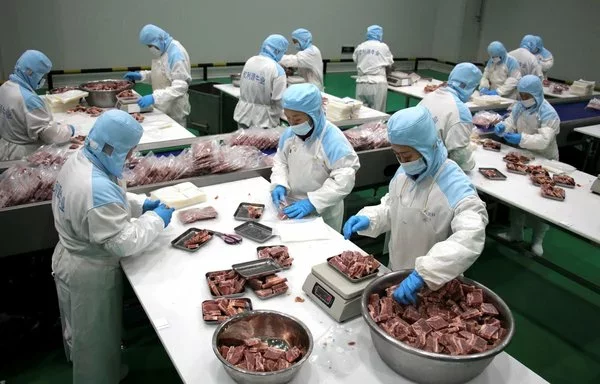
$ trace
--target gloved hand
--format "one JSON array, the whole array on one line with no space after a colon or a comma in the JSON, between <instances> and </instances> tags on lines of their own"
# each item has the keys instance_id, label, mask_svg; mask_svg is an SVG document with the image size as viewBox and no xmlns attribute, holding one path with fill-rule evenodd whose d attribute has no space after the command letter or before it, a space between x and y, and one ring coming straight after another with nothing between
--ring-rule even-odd
<instances>
[{"instance_id":1,"label":"gloved hand","mask_svg":"<svg viewBox=\"0 0 600 384\"><path fill-rule=\"evenodd\" d=\"M343 233L346 240L350 239L351 235L356 232L367 229L370 225L370 221L368 217L358 215L360 216L351 216L346 222L343 227Z\"/></svg>"},{"instance_id":2,"label":"gloved hand","mask_svg":"<svg viewBox=\"0 0 600 384\"><path fill-rule=\"evenodd\" d=\"M142 207L143 211L142 213L156 209L161 203L160 200L154 200L147 198L144 202Z\"/></svg>"},{"instance_id":3,"label":"gloved hand","mask_svg":"<svg viewBox=\"0 0 600 384\"><path fill-rule=\"evenodd\" d=\"M141 97L140 99L139 99L137 104L142 108L145 108L150 106L154 104L154 99L152 94Z\"/></svg>"},{"instance_id":4,"label":"gloved hand","mask_svg":"<svg viewBox=\"0 0 600 384\"><path fill-rule=\"evenodd\" d=\"M503 136L504 132L505 132L506 126L503 122L496 124L494 129L495 133L499 136Z\"/></svg>"},{"instance_id":5,"label":"gloved hand","mask_svg":"<svg viewBox=\"0 0 600 384\"><path fill-rule=\"evenodd\" d=\"M128 72L122 77L125 79L131 81L138 81L142 80L142 75L138 72Z\"/></svg>"},{"instance_id":6,"label":"gloved hand","mask_svg":"<svg viewBox=\"0 0 600 384\"><path fill-rule=\"evenodd\" d=\"M504 138L508 143L516 145L519 145L521 141L522 137L523 136L519 133L505 133L504 136Z\"/></svg>"},{"instance_id":7,"label":"gloved hand","mask_svg":"<svg viewBox=\"0 0 600 384\"><path fill-rule=\"evenodd\" d=\"M273 190L271 193L273 203L274 203L276 207L279 207L280 202L284 200L285 200L287 192L286 188L280 185L277 185Z\"/></svg>"},{"instance_id":8,"label":"gloved hand","mask_svg":"<svg viewBox=\"0 0 600 384\"><path fill-rule=\"evenodd\" d=\"M169 224L171 220L172 216L172 215L175 209L173 208L168 208L165 204L161 204L152 211L154 212L163 220L165 229Z\"/></svg>"},{"instance_id":9,"label":"gloved hand","mask_svg":"<svg viewBox=\"0 0 600 384\"><path fill-rule=\"evenodd\" d=\"M303 199L285 208L283 211L285 215L292 219L300 219L308 215L316 210L313 204L307 199Z\"/></svg>"},{"instance_id":10,"label":"gloved hand","mask_svg":"<svg viewBox=\"0 0 600 384\"><path fill-rule=\"evenodd\" d=\"M486 95L489 90L488 88L484 87L482 88L480 88L479 91L481 95Z\"/></svg>"},{"instance_id":11,"label":"gloved hand","mask_svg":"<svg viewBox=\"0 0 600 384\"><path fill-rule=\"evenodd\" d=\"M410 304L416 305L417 293L424 285L425 283L421 276L420 276L416 270L414 270L408 277L404 279L401 283L396 289L393 294L394 299L398 302L405 305Z\"/></svg>"}]
</instances>

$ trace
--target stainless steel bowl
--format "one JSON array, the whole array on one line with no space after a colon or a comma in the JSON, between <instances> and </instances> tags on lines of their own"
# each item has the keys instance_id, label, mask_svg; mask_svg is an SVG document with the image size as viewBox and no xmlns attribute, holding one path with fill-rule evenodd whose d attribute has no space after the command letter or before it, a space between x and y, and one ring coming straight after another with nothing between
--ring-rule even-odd
<instances>
[{"instance_id":1,"label":"stainless steel bowl","mask_svg":"<svg viewBox=\"0 0 600 384\"><path fill-rule=\"evenodd\" d=\"M111 108L115 107L117 100L117 94L124 90L133 88L134 84L132 82L125 80L107 79L109 80L102 80L83 83L78 88L90 94L86 98L87 103L91 106L94 106L102 108ZM116 90L91 90L88 86L92 84L106 83L107 82L120 82L127 83L127 85L123 87Z\"/></svg>"},{"instance_id":2,"label":"stainless steel bowl","mask_svg":"<svg viewBox=\"0 0 600 384\"><path fill-rule=\"evenodd\" d=\"M213 335L212 343L213 351L233 380L238 383L259 384L282 384L291 381L311 354L313 347L313 339L310 330L299 320L282 312L263 310L257 310L238 314L218 326ZM240 345L246 339L255 337L277 345L286 346L294 345L306 351L301 360L286 369L273 372L252 372L241 369L231 364L222 357L218 349L222 345Z\"/></svg>"},{"instance_id":3,"label":"stainless steel bowl","mask_svg":"<svg viewBox=\"0 0 600 384\"><path fill-rule=\"evenodd\" d=\"M404 270L387 274L376 279L369 284L363 292L362 301L362 315L369 327L372 340L378 353L382 359L392 370L405 377L416 382L423 383L449 384L466 382L479 375L491 362L496 355L504 350L509 343L514 333L514 320L510 310L503 300L487 287L467 278L459 277L459 280L467 284L475 285L484 291L484 300L494 304L500 313L503 327L507 329L508 333L502 342L493 349L486 352L462 356L452 356L428 352L414 348L397 340L389 335L374 322L368 310L369 295L377 293L383 296L386 288L399 283L410 274L411 270Z\"/></svg>"},{"instance_id":4,"label":"stainless steel bowl","mask_svg":"<svg viewBox=\"0 0 600 384\"><path fill-rule=\"evenodd\" d=\"M236 73L238 74L231 74L230 77L231 82L234 87L240 87L241 73Z\"/></svg>"}]
</instances>

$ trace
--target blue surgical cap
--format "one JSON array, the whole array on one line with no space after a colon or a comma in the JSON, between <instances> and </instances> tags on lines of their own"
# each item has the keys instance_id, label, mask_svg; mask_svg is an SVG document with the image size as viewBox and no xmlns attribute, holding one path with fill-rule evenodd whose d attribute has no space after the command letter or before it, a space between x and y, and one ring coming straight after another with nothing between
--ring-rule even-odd
<instances>
[{"instance_id":1,"label":"blue surgical cap","mask_svg":"<svg viewBox=\"0 0 600 384\"><path fill-rule=\"evenodd\" d=\"M383 29L381 26L377 25L372 25L367 28L367 31L366 36L367 40L371 40L382 41L383 37Z\"/></svg>"},{"instance_id":2,"label":"blue surgical cap","mask_svg":"<svg viewBox=\"0 0 600 384\"><path fill-rule=\"evenodd\" d=\"M482 72L474 64L465 62L459 64L454 67L449 76L448 82L448 86L456 91L460 100L464 102L467 102L478 85L482 77Z\"/></svg>"},{"instance_id":3,"label":"blue surgical cap","mask_svg":"<svg viewBox=\"0 0 600 384\"><path fill-rule=\"evenodd\" d=\"M121 177L128 153L139 143L143 133L143 127L129 114L120 110L113 109L105 112L98 118L91 130L85 141L85 150L92 154L102 165L108 173L118 178Z\"/></svg>"},{"instance_id":4,"label":"blue surgical cap","mask_svg":"<svg viewBox=\"0 0 600 384\"><path fill-rule=\"evenodd\" d=\"M520 46L521 48L525 48L526 49L533 54L534 54L538 53L538 49L536 45L536 36L532 35L525 35L522 40Z\"/></svg>"},{"instance_id":5,"label":"blue surgical cap","mask_svg":"<svg viewBox=\"0 0 600 384\"><path fill-rule=\"evenodd\" d=\"M298 41L299 42L300 50L304 50L308 48L312 45L312 34L308 30L303 28L299 28L292 32L292 37Z\"/></svg>"},{"instance_id":6,"label":"blue surgical cap","mask_svg":"<svg viewBox=\"0 0 600 384\"><path fill-rule=\"evenodd\" d=\"M283 93L282 104L283 108L291 110L303 112L310 116L314 125L315 133L319 134L326 124L326 120L322 104L322 96L320 91L314 84L308 83L292 85Z\"/></svg>"},{"instance_id":7,"label":"blue surgical cap","mask_svg":"<svg viewBox=\"0 0 600 384\"><path fill-rule=\"evenodd\" d=\"M493 41L495 42L490 43L488 47L488 54L492 57L500 57L503 64L506 61L507 53L506 49L502 43L498 41Z\"/></svg>"},{"instance_id":8,"label":"blue surgical cap","mask_svg":"<svg viewBox=\"0 0 600 384\"><path fill-rule=\"evenodd\" d=\"M539 77L532 75L526 75L519 80L517 87L518 93L527 93L533 96L536 102L535 110L539 110L543 103L544 99L543 85Z\"/></svg>"},{"instance_id":9,"label":"blue surgical cap","mask_svg":"<svg viewBox=\"0 0 600 384\"><path fill-rule=\"evenodd\" d=\"M283 56L286 52L288 47L288 43L287 39L283 36L278 34L274 34L267 37L262 44L260 53L261 55L269 57L277 62L281 60Z\"/></svg>"},{"instance_id":10,"label":"blue surgical cap","mask_svg":"<svg viewBox=\"0 0 600 384\"><path fill-rule=\"evenodd\" d=\"M148 24L141 29L139 37L140 43L146 45L151 45L156 47L163 53L164 53L172 41L172 37L164 30L154 25Z\"/></svg>"},{"instance_id":11,"label":"blue surgical cap","mask_svg":"<svg viewBox=\"0 0 600 384\"><path fill-rule=\"evenodd\" d=\"M33 89L37 89L39 83L43 76L50 72L52 64L49 58L41 52L36 50L28 50L22 54L17 61L14 68L14 74L19 78L26 83Z\"/></svg>"}]
</instances>

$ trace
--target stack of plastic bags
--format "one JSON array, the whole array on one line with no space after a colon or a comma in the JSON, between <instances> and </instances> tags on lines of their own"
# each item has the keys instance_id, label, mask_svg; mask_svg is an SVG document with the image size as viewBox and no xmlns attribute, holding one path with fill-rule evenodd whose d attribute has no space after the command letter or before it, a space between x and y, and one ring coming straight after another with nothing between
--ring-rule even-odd
<instances>
[{"instance_id":1,"label":"stack of plastic bags","mask_svg":"<svg viewBox=\"0 0 600 384\"><path fill-rule=\"evenodd\" d=\"M356 151L380 148L391 146L387 137L387 124L382 121L378 122L370 122L345 131L343 133Z\"/></svg>"}]
</instances>

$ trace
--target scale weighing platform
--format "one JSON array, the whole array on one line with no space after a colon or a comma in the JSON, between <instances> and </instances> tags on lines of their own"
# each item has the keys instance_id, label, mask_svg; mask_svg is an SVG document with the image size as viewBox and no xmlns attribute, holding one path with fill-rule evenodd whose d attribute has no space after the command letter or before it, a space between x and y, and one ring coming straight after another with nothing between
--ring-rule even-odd
<instances>
[{"instance_id":1,"label":"scale weighing platform","mask_svg":"<svg viewBox=\"0 0 600 384\"><path fill-rule=\"evenodd\" d=\"M142 96L134 90L132 90L133 96L131 97L121 97L117 96L117 102L115 108L124 111L128 113L135 113L152 112L153 110L153 105L143 108L141 108L137 103Z\"/></svg>"},{"instance_id":2,"label":"scale weighing platform","mask_svg":"<svg viewBox=\"0 0 600 384\"><path fill-rule=\"evenodd\" d=\"M326 262L312 267L312 271L308 276L303 285L303 291L318 305L329 315L338 322L343 322L358 316L361 314L361 300L364 289L377 277L389 272L389 269L382 265L379 266L379 271L374 277L354 283L344 277Z\"/></svg>"}]
</instances>

